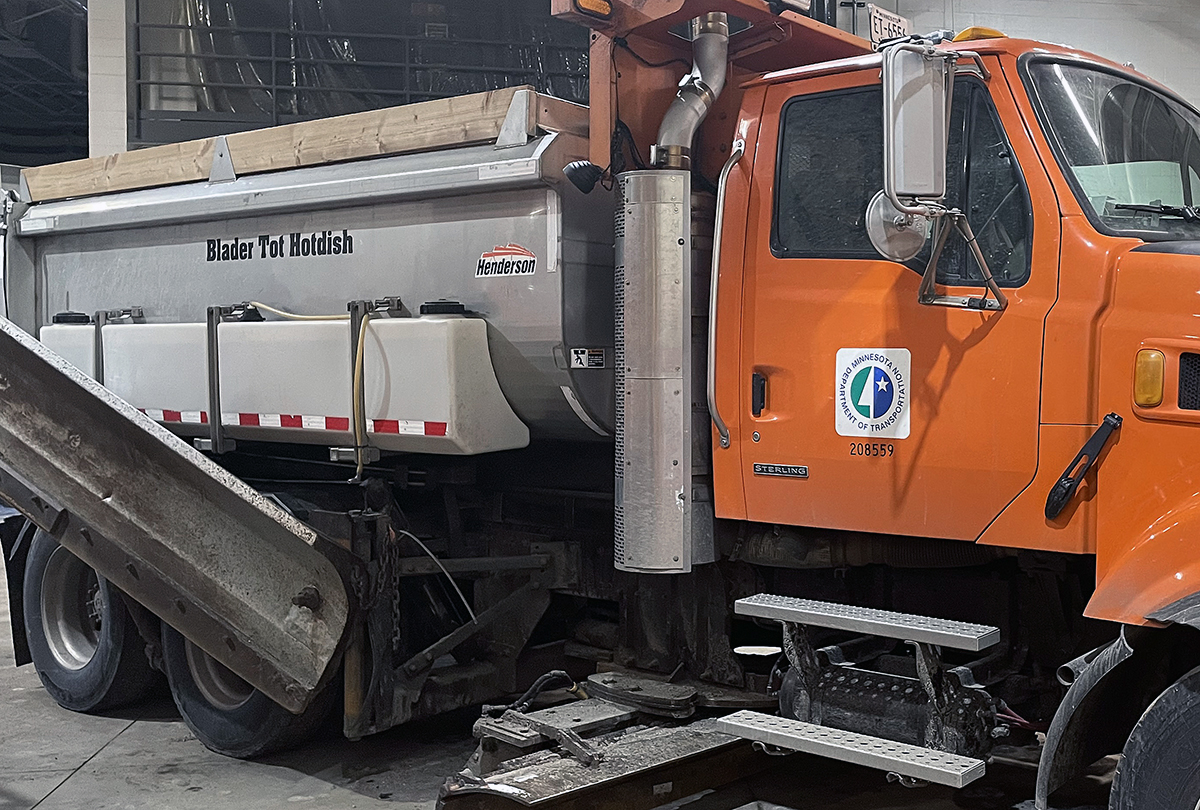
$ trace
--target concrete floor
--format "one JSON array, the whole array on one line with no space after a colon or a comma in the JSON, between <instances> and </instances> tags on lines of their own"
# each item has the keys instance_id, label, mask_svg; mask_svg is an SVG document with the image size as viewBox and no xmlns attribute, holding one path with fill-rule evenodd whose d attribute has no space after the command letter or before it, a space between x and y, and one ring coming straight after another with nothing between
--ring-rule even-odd
<instances>
[{"instance_id":1,"label":"concrete floor","mask_svg":"<svg viewBox=\"0 0 1200 810\"><path fill-rule=\"evenodd\" d=\"M421 810L433 808L437 791L444 777L460 768L474 747L469 731L476 715L468 712L409 726L351 744L334 731L305 748L257 762L231 760L209 752L188 732L166 691L146 705L104 716L79 715L60 709L46 693L32 667L14 668L7 598L0 595L0 810L208 810L215 807L261 810L292 807ZM952 810L963 807L978 810L1031 810L1033 777L1030 768L992 767L986 779L958 793L940 788L909 790L886 784L882 773L797 755L783 760L774 773L743 782L694 805L688 810L723 810L759 798L806 810ZM1063 807L1098 810L1105 804L1102 778L1082 785L1077 800Z\"/></svg>"},{"instance_id":2,"label":"concrete floor","mask_svg":"<svg viewBox=\"0 0 1200 810\"><path fill-rule=\"evenodd\" d=\"M257 762L236 761L209 752L190 734L166 692L146 705L102 716L80 715L63 710L46 694L32 666L15 668L6 596L0 599L0 810L133 810L208 810L217 806L252 810L300 807L423 810L433 808L437 790L445 776L460 769L474 747L470 732L473 715L457 715L436 723L415 724L353 744L332 733L303 749Z\"/></svg>"}]
</instances>

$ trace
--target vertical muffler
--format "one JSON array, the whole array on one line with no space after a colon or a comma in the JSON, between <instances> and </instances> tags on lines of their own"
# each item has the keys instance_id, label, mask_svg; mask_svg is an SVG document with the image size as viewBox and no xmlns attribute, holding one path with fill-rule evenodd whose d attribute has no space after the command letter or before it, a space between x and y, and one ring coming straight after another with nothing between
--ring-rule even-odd
<instances>
[{"instance_id":1,"label":"vertical muffler","mask_svg":"<svg viewBox=\"0 0 1200 810\"><path fill-rule=\"evenodd\" d=\"M664 119L651 158L657 169L624 173L618 177L620 199L616 219L616 348L617 390L615 567L642 573L683 573L716 559L711 478L711 429L706 403L707 319L713 209L712 195L693 194L690 170L692 140L724 86L727 71L728 29L727 15L713 12L691 21L696 60Z\"/></svg>"}]
</instances>

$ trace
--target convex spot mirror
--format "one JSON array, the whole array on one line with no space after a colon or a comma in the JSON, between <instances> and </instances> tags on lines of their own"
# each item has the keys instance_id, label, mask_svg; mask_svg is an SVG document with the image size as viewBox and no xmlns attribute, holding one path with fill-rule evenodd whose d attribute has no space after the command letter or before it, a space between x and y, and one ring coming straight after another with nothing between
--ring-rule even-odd
<instances>
[{"instance_id":1,"label":"convex spot mirror","mask_svg":"<svg viewBox=\"0 0 1200 810\"><path fill-rule=\"evenodd\" d=\"M873 246L880 255L893 262L904 263L916 258L924 247L931 233L931 222L929 218L919 215L901 212L890 200L885 191L880 190L868 205L865 222L868 236Z\"/></svg>"}]
</instances>

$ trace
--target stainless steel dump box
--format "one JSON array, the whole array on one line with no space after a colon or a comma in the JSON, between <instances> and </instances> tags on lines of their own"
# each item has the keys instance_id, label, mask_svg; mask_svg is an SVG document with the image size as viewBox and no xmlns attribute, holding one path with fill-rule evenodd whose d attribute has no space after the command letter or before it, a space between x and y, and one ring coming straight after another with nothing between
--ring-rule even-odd
<instances>
[{"instance_id":1,"label":"stainless steel dump box","mask_svg":"<svg viewBox=\"0 0 1200 810\"><path fill-rule=\"evenodd\" d=\"M167 391L187 389L205 369L196 366L203 346L174 345L149 331L110 337L107 330L138 329L141 325L204 324L207 307L254 301L303 315L345 315L348 301L398 296L414 317L426 303L457 302L468 317L485 320L487 353L503 397L534 438L599 439L613 429L613 315L612 196L601 191L585 197L562 178L563 165L586 154L586 140L575 134L531 128L502 132L495 142L239 176L215 158L210 180L21 205L10 228L6 280L9 318L37 336L60 315L141 308L132 324L106 326L103 348L105 367L133 366L141 370L121 395L150 414L162 411L210 415L200 404L172 400ZM287 395L258 403L250 396L240 413L341 418L349 413L317 413L319 394L330 387L330 371L297 354L295 372L287 369ZM439 401L461 399L453 373L442 387L407 367L371 371L385 388L405 387ZM408 413L379 412L368 417L388 425L413 419L442 425L443 416L421 416L411 404ZM519 118L536 93L516 92L505 119ZM409 355L415 364L443 365L442 352L426 360L415 343ZM504 423L504 440L480 445L493 449L514 446L512 427ZM383 448L431 451L428 444L408 447L401 437ZM465 441L441 452L470 452ZM332 444L328 434L312 440Z\"/></svg>"}]
</instances>

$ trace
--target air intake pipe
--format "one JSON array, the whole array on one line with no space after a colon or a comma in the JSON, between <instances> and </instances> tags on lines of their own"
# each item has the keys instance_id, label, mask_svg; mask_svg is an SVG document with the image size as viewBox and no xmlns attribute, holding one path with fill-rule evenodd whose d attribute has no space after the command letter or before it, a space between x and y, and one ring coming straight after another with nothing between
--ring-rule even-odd
<instances>
[{"instance_id":1,"label":"air intake pipe","mask_svg":"<svg viewBox=\"0 0 1200 810\"><path fill-rule=\"evenodd\" d=\"M693 69L680 83L679 90L661 125L656 143L651 150L651 163L659 169L690 169L692 143L697 131L725 86L728 68L729 27L727 13L712 12L693 19L691 25L694 59Z\"/></svg>"}]
</instances>

